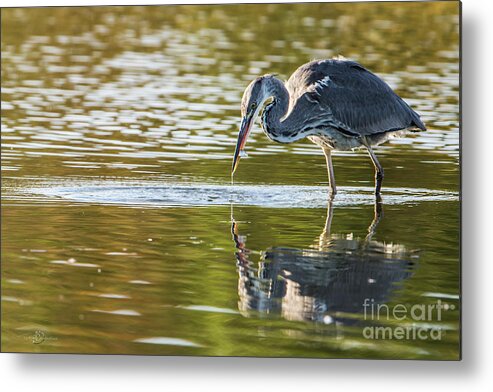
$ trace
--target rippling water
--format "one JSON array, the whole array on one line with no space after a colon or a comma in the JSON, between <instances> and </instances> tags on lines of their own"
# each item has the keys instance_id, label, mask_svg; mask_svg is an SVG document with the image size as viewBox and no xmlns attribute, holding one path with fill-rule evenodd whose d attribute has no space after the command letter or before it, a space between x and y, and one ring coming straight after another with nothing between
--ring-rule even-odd
<instances>
[{"instance_id":1,"label":"rippling water","mask_svg":"<svg viewBox=\"0 0 493 392\"><path fill-rule=\"evenodd\" d=\"M17 351L345 357L457 358L459 351L459 63L457 3L314 4L2 9L2 93L1 97L2 177L2 342L4 350ZM421 115L429 131L382 145L376 150L386 171L383 211L377 213L372 199L373 166L364 152L337 153L333 161L340 191L332 206L327 202L325 161L318 147L305 140L288 146L270 142L257 127L249 141L249 158L243 158L232 186L230 182L231 161L239 123L239 104L244 87L256 76L272 71L284 79L309 59L330 57L339 54L358 61L382 77ZM420 321L419 326L439 326L445 332L440 340L370 340L361 335L365 327L375 324L363 316L363 298L372 298L379 304L434 304L438 299L450 305L442 320ZM407 326L412 320L384 322L384 326Z\"/></svg>"}]
</instances>

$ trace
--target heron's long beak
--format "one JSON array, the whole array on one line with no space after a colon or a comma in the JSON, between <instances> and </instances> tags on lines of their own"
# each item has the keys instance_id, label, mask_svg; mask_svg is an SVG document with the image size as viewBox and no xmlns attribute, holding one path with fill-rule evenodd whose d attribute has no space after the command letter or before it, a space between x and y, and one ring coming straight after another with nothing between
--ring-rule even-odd
<instances>
[{"instance_id":1,"label":"heron's long beak","mask_svg":"<svg viewBox=\"0 0 493 392\"><path fill-rule=\"evenodd\" d=\"M235 172L240 160L240 154L243 149L245 145L253 123L253 114L247 114L243 119L241 124L234 156L232 168L232 175Z\"/></svg>"}]
</instances>

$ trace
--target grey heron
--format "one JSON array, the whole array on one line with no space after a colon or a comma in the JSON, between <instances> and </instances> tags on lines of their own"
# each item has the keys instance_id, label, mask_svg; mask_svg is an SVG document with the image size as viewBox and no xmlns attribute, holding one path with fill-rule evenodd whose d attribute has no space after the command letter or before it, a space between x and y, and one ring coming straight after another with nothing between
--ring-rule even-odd
<instances>
[{"instance_id":1,"label":"grey heron","mask_svg":"<svg viewBox=\"0 0 493 392\"><path fill-rule=\"evenodd\" d=\"M241 108L242 119L232 167L232 176L236 170L244 147L253 124L262 110L262 127L267 136L273 141L283 143L291 143L306 137L321 147L326 158L329 183L329 193L333 196L337 193L331 155L332 151L345 151L360 148L366 148L375 168L375 195L379 198L384 172L372 148L395 136L400 136L407 131L418 132L426 129L418 114L380 78L355 61L336 58L312 61L301 66L294 72L285 84L272 74L258 77L249 84L242 97Z\"/></svg>"}]
</instances>

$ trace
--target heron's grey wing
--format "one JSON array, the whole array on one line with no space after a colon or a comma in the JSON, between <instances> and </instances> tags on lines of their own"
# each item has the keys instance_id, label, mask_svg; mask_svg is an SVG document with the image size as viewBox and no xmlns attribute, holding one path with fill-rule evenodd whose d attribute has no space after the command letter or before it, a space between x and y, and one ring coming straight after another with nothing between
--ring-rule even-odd
<instances>
[{"instance_id":1,"label":"heron's grey wing","mask_svg":"<svg viewBox=\"0 0 493 392\"><path fill-rule=\"evenodd\" d=\"M424 125L417 114L381 79L356 62L344 60L324 60L309 63L299 68L293 75L287 83L287 87L294 96L300 98L304 97L314 105L318 105L319 109L328 113L330 118L341 130L351 134L366 136L385 132L405 129L416 130L426 130Z\"/></svg>"}]
</instances>

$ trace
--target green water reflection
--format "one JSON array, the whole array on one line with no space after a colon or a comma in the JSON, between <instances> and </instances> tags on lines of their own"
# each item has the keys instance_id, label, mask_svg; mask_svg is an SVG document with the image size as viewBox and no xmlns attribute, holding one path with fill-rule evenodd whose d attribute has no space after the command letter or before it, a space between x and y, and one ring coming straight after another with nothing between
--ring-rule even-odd
<instances>
[{"instance_id":1,"label":"green water reflection","mask_svg":"<svg viewBox=\"0 0 493 392\"><path fill-rule=\"evenodd\" d=\"M459 105L458 2L386 3L7 9L2 9L2 350L11 351L151 354L457 359L459 355ZM292 205L287 208L242 203L232 207L236 226L231 234L232 205L225 203L162 208L151 196L145 208L125 202L123 193L116 204L49 196L36 190L76 184L82 191L89 182L105 188L109 183L198 184L227 184L238 126L240 97L251 78L272 71L286 78L300 65L314 58L324 58L339 54L357 60L384 78L420 114L430 131L378 147L377 152L386 171L383 193L383 213L376 222L373 203L334 203L327 226L327 208ZM285 146L271 142L256 128L235 179L239 190L246 186L297 185L313 186L326 184L325 162L321 150L307 141ZM368 296L387 306L448 303L440 320L369 320L364 317L362 300ZM339 153L333 158L338 184L342 190L373 186L373 166L364 152ZM420 328L441 328L441 339L365 339L365 326L407 327L414 322ZM415 189L450 192L455 198L385 203L385 189Z\"/></svg>"}]
</instances>

